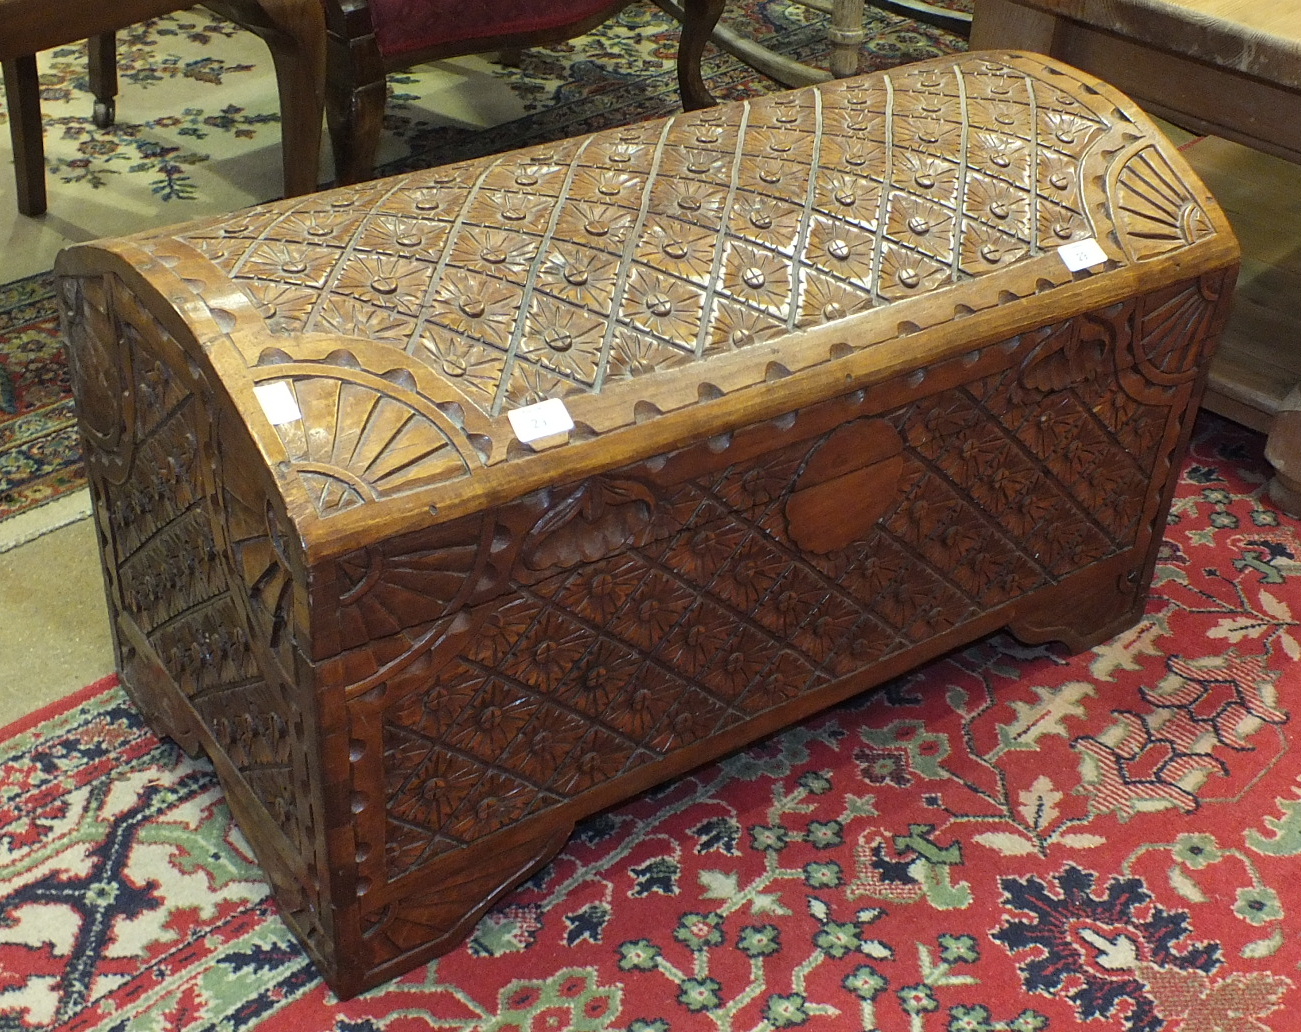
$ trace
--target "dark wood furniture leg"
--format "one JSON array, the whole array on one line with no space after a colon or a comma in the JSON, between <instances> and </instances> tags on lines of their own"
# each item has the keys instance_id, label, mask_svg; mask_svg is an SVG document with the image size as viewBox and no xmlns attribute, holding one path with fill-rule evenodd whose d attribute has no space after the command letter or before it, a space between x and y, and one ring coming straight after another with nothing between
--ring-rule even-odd
<instances>
[{"instance_id":1,"label":"dark wood furniture leg","mask_svg":"<svg viewBox=\"0 0 1301 1032\"><path fill-rule=\"evenodd\" d=\"M17 207L22 215L39 216L46 211L47 203L44 172L43 133L40 109L40 94L36 58L34 54L20 56L3 62L3 74L8 105L17 192Z\"/></svg>"},{"instance_id":2,"label":"dark wood furniture leg","mask_svg":"<svg viewBox=\"0 0 1301 1032\"><path fill-rule=\"evenodd\" d=\"M684 108L688 110L712 106L717 103L705 86L701 71L703 51L721 16L726 5L726 0L684 0L682 25L677 67L678 82Z\"/></svg>"},{"instance_id":3,"label":"dark wood furniture leg","mask_svg":"<svg viewBox=\"0 0 1301 1032\"><path fill-rule=\"evenodd\" d=\"M40 216L47 208L39 82L35 53L82 38L88 38L88 75L94 99L93 121L101 129L113 123L118 85L114 28L177 10L165 0L125 0L46 12L36 3L21 7L0 38L0 48L13 144L18 211L26 216ZM285 193L292 196L313 192L317 184L325 79L325 17L320 0L216 0L205 5L255 32L267 42L275 65L281 106Z\"/></svg>"},{"instance_id":4,"label":"dark wood furniture leg","mask_svg":"<svg viewBox=\"0 0 1301 1032\"><path fill-rule=\"evenodd\" d=\"M219 0L205 5L240 24L263 39L271 54L276 73L281 116L284 192L286 196L298 196L317 191L326 76L326 39L325 16L319 0Z\"/></svg>"},{"instance_id":5,"label":"dark wood furniture leg","mask_svg":"<svg viewBox=\"0 0 1301 1032\"><path fill-rule=\"evenodd\" d=\"M382 128L383 111L386 100L386 69L375 38L369 11L366 5L345 1L327 6L327 74L325 108L335 166L336 181L340 184L359 182L371 177Z\"/></svg>"},{"instance_id":6,"label":"dark wood furniture leg","mask_svg":"<svg viewBox=\"0 0 1301 1032\"><path fill-rule=\"evenodd\" d=\"M1265 456L1274 468L1274 475L1269 486L1270 498L1282 509L1294 516L1301 516L1301 386L1297 386L1286 397L1270 428L1266 444Z\"/></svg>"},{"instance_id":7,"label":"dark wood furniture leg","mask_svg":"<svg viewBox=\"0 0 1301 1032\"><path fill-rule=\"evenodd\" d=\"M115 99L118 88L115 32L106 32L88 39L88 77L91 91L94 96L93 121L96 126L102 129L112 125L115 120Z\"/></svg>"}]
</instances>

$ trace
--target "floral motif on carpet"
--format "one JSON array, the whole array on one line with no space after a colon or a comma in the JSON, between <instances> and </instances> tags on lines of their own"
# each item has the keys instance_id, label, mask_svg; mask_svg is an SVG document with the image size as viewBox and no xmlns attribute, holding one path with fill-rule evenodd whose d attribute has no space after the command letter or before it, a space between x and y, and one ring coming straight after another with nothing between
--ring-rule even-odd
<instances>
[{"instance_id":1,"label":"floral motif on carpet","mask_svg":"<svg viewBox=\"0 0 1301 1032\"><path fill-rule=\"evenodd\" d=\"M58 322L51 275L44 274L0 286L0 520L37 507L85 485L68 369Z\"/></svg>"},{"instance_id":2,"label":"floral motif on carpet","mask_svg":"<svg viewBox=\"0 0 1301 1032\"><path fill-rule=\"evenodd\" d=\"M155 738L112 682L91 687L67 709L7 732L0 786L0 1027L13 1030L330 1029L340 1032L623 1030L630 1032L803 1029L933 1032L1283 1032L1297 1003L1301 946L1301 750L1290 727L1301 688L1301 530L1262 501L1266 474L1259 436L1203 414L1181 477L1146 616L1135 628L1078 657L994 636L582 825L564 852L485 916L465 942L440 960L345 1004L331 997L279 919L208 767Z\"/></svg>"}]
</instances>

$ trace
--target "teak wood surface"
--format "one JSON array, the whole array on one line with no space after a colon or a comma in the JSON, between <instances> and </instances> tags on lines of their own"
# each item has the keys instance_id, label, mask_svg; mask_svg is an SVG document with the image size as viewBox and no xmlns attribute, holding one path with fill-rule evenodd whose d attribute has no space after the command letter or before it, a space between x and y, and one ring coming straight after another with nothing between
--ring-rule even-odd
<instances>
[{"instance_id":1,"label":"teak wood surface","mask_svg":"<svg viewBox=\"0 0 1301 1032\"><path fill-rule=\"evenodd\" d=\"M1040 56L1000 53L965 55L258 208L149 235L78 246L59 258L60 286L123 682L160 729L210 756L287 917L337 994L347 997L454 947L489 905L561 849L575 821L998 628L1083 649L1121 631L1141 614L1174 480L1236 271L1237 244L1216 204L1147 118L1110 87ZM510 430L510 411L558 397L575 426L525 445ZM1072 272L1058 248L1092 239L1104 260Z\"/></svg>"}]
</instances>

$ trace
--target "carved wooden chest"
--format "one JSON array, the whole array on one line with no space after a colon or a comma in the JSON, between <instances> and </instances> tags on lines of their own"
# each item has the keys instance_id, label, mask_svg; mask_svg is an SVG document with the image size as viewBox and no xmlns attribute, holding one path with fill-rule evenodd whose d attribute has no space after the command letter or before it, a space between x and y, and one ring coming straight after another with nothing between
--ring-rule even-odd
<instances>
[{"instance_id":1,"label":"carved wooden chest","mask_svg":"<svg viewBox=\"0 0 1301 1032\"><path fill-rule=\"evenodd\" d=\"M350 995L453 947L490 903L549 859L579 819L996 628L1085 648L1128 626L1141 611L1177 466L1236 267L1237 247L1219 210L1170 145L1123 97L1089 77L1031 55L977 53L267 206L157 234L75 247L61 256L61 287L123 682L161 730L210 755L288 919L338 994Z\"/></svg>"}]
</instances>

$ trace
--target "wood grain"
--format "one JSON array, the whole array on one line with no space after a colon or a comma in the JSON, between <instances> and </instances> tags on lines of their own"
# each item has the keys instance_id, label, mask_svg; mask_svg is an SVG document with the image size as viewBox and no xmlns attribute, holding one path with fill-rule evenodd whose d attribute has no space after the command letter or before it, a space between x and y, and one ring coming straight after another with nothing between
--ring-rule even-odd
<instances>
[{"instance_id":1,"label":"wood grain","mask_svg":"<svg viewBox=\"0 0 1301 1032\"><path fill-rule=\"evenodd\" d=\"M124 683L163 730L211 754L288 919L336 992L346 997L453 947L489 905L558 850L575 821L999 627L1083 649L1127 627L1141 612L1177 467L1234 276L1237 247L1216 204L1146 119L1113 90L1043 58L973 54L282 203L145 236L79 246L60 257L61 291ZM541 452L515 440L506 412L545 398L563 398L576 427ZM1107 261L1071 273L1056 248L1093 236ZM256 386L282 396L265 408Z\"/></svg>"}]
</instances>

